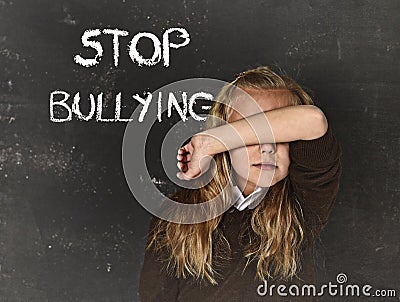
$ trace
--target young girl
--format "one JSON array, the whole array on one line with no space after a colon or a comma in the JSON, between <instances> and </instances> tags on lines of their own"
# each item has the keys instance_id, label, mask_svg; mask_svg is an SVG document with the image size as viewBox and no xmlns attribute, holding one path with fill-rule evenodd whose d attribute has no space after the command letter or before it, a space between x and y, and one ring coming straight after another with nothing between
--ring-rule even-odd
<instances>
[{"instance_id":1,"label":"young girl","mask_svg":"<svg viewBox=\"0 0 400 302\"><path fill-rule=\"evenodd\" d=\"M227 122L226 124L210 122L207 130L197 134L178 151L178 165L181 171L176 175L181 179L194 179L207 171L214 176L209 183L196 190L183 189L174 196L175 201L187 203L200 203L211 199L219 194L228 184L232 184L231 194L222 195L222 201L234 205L223 214L202 223L192 224L179 224L153 218L150 228L149 238L142 270L139 289L141 301L314 301L319 290L315 285L315 273L312 258L312 245L326 223L338 190L341 167L340 162L341 150L321 110L314 106L310 96L292 79L284 75L279 75L266 66L243 72L217 96L209 114ZM210 157L216 161L210 166ZM244 98L247 93L252 99Z\"/></svg>"}]
</instances>

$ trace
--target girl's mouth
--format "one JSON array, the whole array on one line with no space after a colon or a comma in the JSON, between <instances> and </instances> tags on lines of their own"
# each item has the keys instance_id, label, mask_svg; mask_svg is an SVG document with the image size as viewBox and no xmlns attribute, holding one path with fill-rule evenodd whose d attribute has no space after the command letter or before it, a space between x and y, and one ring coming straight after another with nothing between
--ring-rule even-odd
<instances>
[{"instance_id":1,"label":"girl's mouth","mask_svg":"<svg viewBox=\"0 0 400 302\"><path fill-rule=\"evenodd\" d=\"M264 170L274 170L278 167L277 166L271 163L260 163L258 164L253 164L253 166L259 169Z\"/></svg>"}]
</instances>

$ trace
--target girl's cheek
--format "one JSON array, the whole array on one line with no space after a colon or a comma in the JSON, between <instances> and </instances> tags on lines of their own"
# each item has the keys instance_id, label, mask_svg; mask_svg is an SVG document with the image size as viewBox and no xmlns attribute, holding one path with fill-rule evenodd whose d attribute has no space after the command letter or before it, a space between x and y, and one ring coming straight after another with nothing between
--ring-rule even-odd
<instances>
[{"instance_id":1,"label":"girl's cheek","mask_svg":"<svg viewBox=\"0 0 400 302\"><path fill-rule=\"evenodd\" d=\"M234 169L238 172L244 170L249 164L249 160L248 156L249 156L245 147L241 147L243 148L238 148L230 151L230 156L232 165Z\"/></svg>"},{"instance_id":2,"label":"girl's cheek","mask_svg":"<svg viewBox=\"0 0 400 302\"><path fill-rule=\"evenodd\" d=\"M280 165L288 166L290 165L289 146L289 144L288 143L284 143L282 144L278 144L276 156L276 160L282 164Z\"/></svg>"}]
</instances>

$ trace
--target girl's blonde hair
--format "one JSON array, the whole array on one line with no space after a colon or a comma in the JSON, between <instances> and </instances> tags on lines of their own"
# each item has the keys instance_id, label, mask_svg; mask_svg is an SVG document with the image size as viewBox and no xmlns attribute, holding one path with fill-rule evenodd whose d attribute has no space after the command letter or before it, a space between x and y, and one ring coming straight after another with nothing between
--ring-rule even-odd
<instances>
[{"instance_id":1,"label":"girl's blonde hair","mask_svg":"<svg viewBox=\"0 0 400 302\"><path fill-rule=\"evenodd\" d=\"M304 231L302 209L292 191L288 176L270 188L264 199L246 218L248 223L245 223L240 235L244 243L244 256L248 260L246 265L253 261L257 261L257 276L262 280L272 277L279 277L286 279L295 276L299 269L299 260L302 244L305 238ZM178 278L190 276L216 284L218 273L216 269L220 259L229 257L230 251L229 243L218 226L224 214L202 223L194 224L179 224L157 219L150 233L147 249L154 248L156 253L167 255L167 269ZM210 120L206 127L216 127L221 124L220 120L227 121L232 111L226 102L234 88L250 88L268 90L276 89L289 91L292 99L292 105L313 104L311 97L292 79L286 75L279 75L267 67L263 66L246 71L236 76L235 80L224 87L216 98L209 114L218 118ZM179 202L192 203L201 203L216 197L228 185L232 183L230 172L231 167L228 151L214 155L215 163L210 168L214 176L210 182L198 190L181 190L171 197ZM221 194L223 200L230 197ZM230 201L222 200L225 204Z\"/></svg>"}]
</instances>

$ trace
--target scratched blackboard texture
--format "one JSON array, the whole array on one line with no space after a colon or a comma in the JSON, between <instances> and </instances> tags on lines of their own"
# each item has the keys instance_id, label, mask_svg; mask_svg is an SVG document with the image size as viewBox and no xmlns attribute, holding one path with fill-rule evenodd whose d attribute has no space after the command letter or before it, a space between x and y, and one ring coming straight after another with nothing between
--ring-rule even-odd
<instances>
[{"instance_id":1,"label":"scratched blackboard texture","mask_svg":"<svg viewBox=\"0 0 400 302\"><path fill-rule=\"evenodd\" d=\"M399 207L400 193L400 1L337 0L311 1L278 0L272 1L200 1L196 0L146 1L45 0L41 1L0 0L0 301L138 301L137 290L146 233L150 216L134 199L125 181L121 160L121 143L126 123L103 123L76 121L58 124L49 121L49 92L62 88L72 93L105 92L112 100L112 93L119 91L134 93L156 89L170 82L190 77L209 77L227 80L240 71L263 64L279 66L303 84L313 90L318 104L325 112L343 148L343 173L340 191L330 221L316 245L315 258L319 283L335 282L337 273L346 273L349 284L371 284L375 289L396 289L398 298L376 298L367 301L397 301L400 293ZM170 27L185 27L189 32L192 40L188 46L171 52L171 66L139 67L130 61L126 51L127 42L139 31L150 31L161 37L163 31ZM97 67L87 69L73 62L73 55L84 52L80 39L83 31L89 28L119 28L129 31L129 36L121 39L120 66L112 67L111 36L100 38L106 53ZM348 297L324 297L320 301L353 301ZM155 169L154 178L164 184L161 171Z\"/></svg>"}]
</instances>

